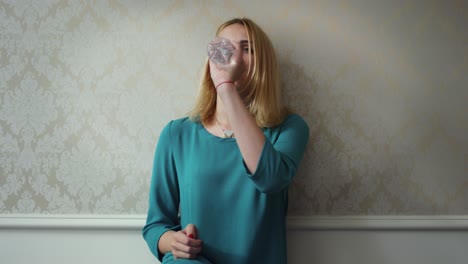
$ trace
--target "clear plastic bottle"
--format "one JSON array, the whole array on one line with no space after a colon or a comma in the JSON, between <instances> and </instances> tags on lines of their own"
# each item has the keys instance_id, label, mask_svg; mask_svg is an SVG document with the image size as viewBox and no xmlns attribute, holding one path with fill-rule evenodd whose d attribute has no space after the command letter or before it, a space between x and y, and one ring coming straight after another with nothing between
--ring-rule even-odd
<instances>
[{"instance_id":1,"label":"clear plastic bottle","mask_svg":"<svg viewBox=\"0 0 468 264\"><path fill-rule=\"evenodd\" d=\"M208 44L207 49L209 59L216 63L217 65L222 66L228 65L234 52L235 48L232 44L229 39L218 37L216 37Z\"/></svg>"}]
</instances>

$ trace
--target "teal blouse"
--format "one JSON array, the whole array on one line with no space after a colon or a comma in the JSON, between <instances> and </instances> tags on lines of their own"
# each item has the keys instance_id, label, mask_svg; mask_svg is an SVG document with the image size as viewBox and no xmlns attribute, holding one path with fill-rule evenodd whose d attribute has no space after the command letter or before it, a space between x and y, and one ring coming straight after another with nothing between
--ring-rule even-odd
<instances>
[{"instance_id":1,"label":"teal blouse","mask_svg":"<svg viewBox=\"0 0 468 264\"><path fill-rule=\"evenodd\" d=\"M266 263L271 264L287 262L286 247L286 234L287 190L303 156L309 137L309 127L299 115L291 114L279 127L262 129L266 138L256 171L252 175L247 168L234 138L220 138L208 132L201 123L191 121L187 117L171 121L162 131L156 148L149 194L149 206L146 224L141 232L153 254L165 264L173 261L171 252L163 256L156 246L162 234L169 230L179 230L192 222L198 229L199 238L203 241L202 251L198 260L187 260L179 263L220 263L224 264L257 263Z\"/></svg>"}]
</instances>

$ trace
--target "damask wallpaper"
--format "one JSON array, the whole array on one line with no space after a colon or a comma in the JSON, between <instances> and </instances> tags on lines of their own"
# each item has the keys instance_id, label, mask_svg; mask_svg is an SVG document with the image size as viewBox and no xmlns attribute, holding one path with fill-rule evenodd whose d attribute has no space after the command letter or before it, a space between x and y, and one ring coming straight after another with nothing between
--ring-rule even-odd
<instances>
[{"instance_id":1,"label":"damask wallpaper","mask_svg":"<svg viewBox=\"0 0 468 264\"><path fill-rule=\"evenodd\" d=\"M229 1L71 0L2 0L0 4L0 213L87 214L146 214L148 186L155 144L162 127L170 120L185 115L192 106L202 65L206 57L205 46L221 22L236 16L252 17L270 36L279 56L286 101L290 107L303 116L311 128L310 143L298 174L290 189L290 215L339 215L468 214L468 33L468 13L466 1L273 1L247 0Z\"/></svg>"}]
</instances>

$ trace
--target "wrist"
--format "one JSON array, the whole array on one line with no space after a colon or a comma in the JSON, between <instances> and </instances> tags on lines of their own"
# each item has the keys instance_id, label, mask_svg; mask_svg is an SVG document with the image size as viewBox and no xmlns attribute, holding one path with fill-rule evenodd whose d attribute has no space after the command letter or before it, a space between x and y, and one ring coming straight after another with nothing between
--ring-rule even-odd
<instances>
[{"instance_id":1,"label":"wrist","mask_svg":"<svg viewBox=\"0 0 468 264\"><path fill-rule=\"evenodd\" d=\"M220 86L224 85L225 86L230 84L234 85L234 82L232 81L223 81L219 83L215 86L216 91Z\"/></svg>"}]
</instances>

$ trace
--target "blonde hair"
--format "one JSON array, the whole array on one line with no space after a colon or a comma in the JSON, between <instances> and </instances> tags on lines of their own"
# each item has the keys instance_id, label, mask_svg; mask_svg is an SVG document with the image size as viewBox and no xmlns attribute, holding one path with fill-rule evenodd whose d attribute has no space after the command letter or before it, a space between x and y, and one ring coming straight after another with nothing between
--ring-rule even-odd
<instances>
[{"instance_id":1,"label":"blonde hair","mask_svg":"<svg viewBox=\"0 0 468 264\"><path fill-rule=\"evenodd\" d=\"M281 90L278 66L274 49L270 40L263 30L251 20L247 18L235 18L224 23L217 29L216 36L225 28L234 24L241 24L246 28L249 44L249 50L252 50L251 44L253 47L253 67L249 67L247 81L244 89L242 89L242 97L246 106L256 121L259 127L273 127L281 124L289 111L285 108L281 99ZM193 108L189 115L192 121L198 121L205 123L211 120L214 116L216 109L217 94L210 75L209 61L207 59L203 68L198 95Z\"/></svg>"}]
</instances>

